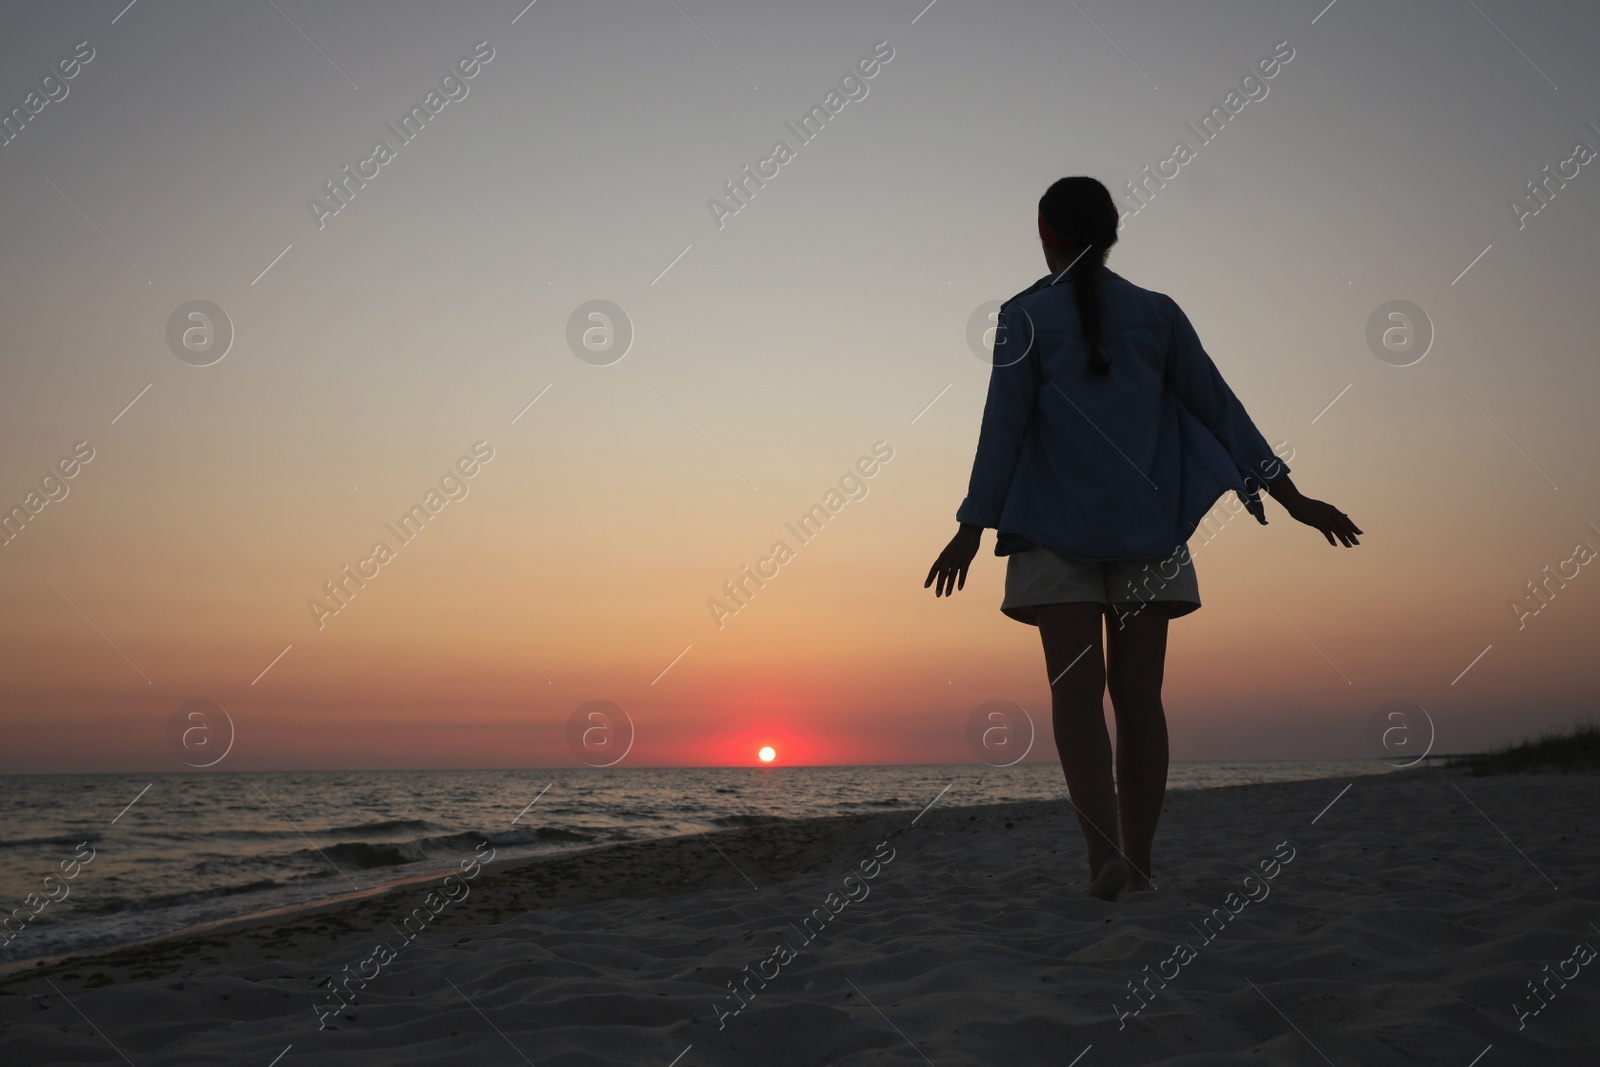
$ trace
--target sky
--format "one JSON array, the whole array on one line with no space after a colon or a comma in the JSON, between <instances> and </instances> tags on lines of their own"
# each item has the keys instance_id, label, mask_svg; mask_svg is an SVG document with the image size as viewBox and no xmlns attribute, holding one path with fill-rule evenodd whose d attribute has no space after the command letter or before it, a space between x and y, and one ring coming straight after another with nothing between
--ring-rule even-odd
<instances>
[{"instance_id":1,"label":"sky","mask_svg":"<svg viewBox=\"0 0 1600 1067\"><path fill-rule=\"evenodd\" d=\"M1058 176L1089 173L1119 193L1148 166L1147 200L1128 200L1112 269L1177 301L1269 442L1284 446L1302 492L1334 502L1367 532L1359 549L1335 549L1268 502L1269 526L1234 518L1194 552L1204 608L1172 625L1164 695L1175 760L1373 757L1371 722L1398 700L1436 752L1474 751L1573 722L1600 688L1599 495L1594 280L1600 273L1600 71L1591 60L1600 14L1583 3L1231 3L677 2L242 3L8 4L0 37L0 248L0 506L23 509L0 546L0 772L578 766L625 747L628 765L747 765L769 743L785 765L965 762L974 709L1007 700L1039 730L1028 759L1054 759L1038 633L999 614L1004 571L988 537L964 591L940 601L921 585L966 488L990 368L968 342L973 319L1046 273L1034 225L1037 197ZM781 542L793 553L734 612L724 589ZM804 544L785 528L836 488L843 506ZM1397 355L1380 340L1395 300L1415 336ZM1229 120L1209 141L1191 131L1216 106ZM391 530L417 505L428 521L408 539ZM794 132L816 105L830 117L808 140Z\"/></svg>"}]
</instances>

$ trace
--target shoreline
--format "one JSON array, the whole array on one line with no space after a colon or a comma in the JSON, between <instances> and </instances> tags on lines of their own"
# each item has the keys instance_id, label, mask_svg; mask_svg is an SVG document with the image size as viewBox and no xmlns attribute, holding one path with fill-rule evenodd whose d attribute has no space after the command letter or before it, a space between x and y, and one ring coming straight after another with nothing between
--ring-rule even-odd
<instances>
[{"instance_id":1,"label":"shoreline","mask_svg":"<svg viewBox=\"0 0 1600 1067\"><path fill-rule=\"evenodd\" d=\"M737 837L758 848L776 845L793 836L807 842L826 841L863 825L894 816L875 813L828 816L714 830L708 835L690 833L643 840L613 842L487 864L472 886L476 894L509 894L510 904L481 904L468 911L474 923L466 923L457 911L454 920L430 929L456 929L478 924L487 910L495 923L526 899L529 908L581 906L619 898L640 899L686 894L740 880L740 875L724 867L725 875L707 863L704 880L683 879L661 893L623 877L621 887L606 883L594 890L566 888L568 883L580 883L579 871L607 866L606 860L616 852L649 865L665 855L681 859L684 853L704 852L695 860L720 860L708 838ZM182 959L187 949L253 943L263 948L262 960L278 957L266 953L287 950L317 938L300 936L321 926L342 926L359 943L358 932L381 933L381 924L395 917L401 904L423 896L417 888L454 873L455 867L443 867L365 890L205 923L119 945L18 960L0 966L0 997L14 994L10 987L32 978L44 978L92 967L101 973L117 971L134 980L155 976L145 973L165 959ZM791 867L779 861L769 866L769 879ZM531 883L523 890L507 886L512 880L527 877ZM370 917L364 922L353 921L362 912ZM797 866L789 876L806 872ZM548 889L549 896L534 895Z\"/></svg>"},{"instance_id":2,"label":"shoreline","mask_svg":"<svg viewBox=\"0 0 1600 1067\"><path fill-rule=\"evenodd\" d=\"M412 867L364 888L334 891L338 879L329 880L326 895L277 903L259 901L252 910L191 921L162 930L163 922L147 923L144 932L91 933L84 944L66 947L55 946L37 954L0 961L0 988L13 975L36 967L42 960L46 967L71 959L87 958L171 940L228 930L239 925L291 920L297 915L387 895L441 877L453 870L441 853L425 868ZM569 855L697 835L697 830L678 834L558 846L528 855L525 851L497 864L495 870L504 870L506 862L516 866L541 863ZM808 822L861 815L892 815L898 811L915 811L917 803L868 808L862 811L812 815L770 815L770 823ZM1197 783L1182 781L1169 786L1169 793L1226 789L1251 784L1274 784L1271 780L1263 782ZM1316 768L1334 776L1353 773L1385 775L1375 760L1326 761L1332 763L1372 764L1372 769L1357 772L1350 768ZM1203 765L1230 767L1248 763L1281 764L1280 760L1202 761ZM718 827L705 831L716 834L752 829L761 823ZM1025 798L1014 796L1004 799L973 801L966 806L1022 802ZM1053 779L1059 779L1059 764L1053 761L1037 763ZM953 772L971 771L972 764L925 765L930 767L947 767ZM362 868L362 880L374 875L382 875L384 868ZM1421 770L1437 766L1437 755L1415 768ZM136 906L127 913L136 917L144 912ZM1176 761L1174 767L1186 767L1195 761ZM160 920L158 910L146 913ZM93 914L80 921L94 922ZM518 853L516 844L507 849ZM1283 781L1315 780L1296 778ZM1389 774L1406 772L1390 770Z\"/></svg>"},{"instance_id":3,"label":"shoreline","mask_svg":"<svg viewBox=\"0 0 1600 1067\"><path fill-rule=\"evenodd\" d=\"M393 919L399 905L422 895L416 888L453 874L455 867L442 866L365 889L197 924L163 934L118 944L28 958L0 964L0 996L8 995L11 987L31 977L48 977L94 966L99 973L119 972L125 976L148 977L149 966L196 945L214 947L246 941L284 951L309 939L300 936L307 924L332 923L351 931L381 933L378 921ZM870 813L834 815L718 829L706 834L688 833L641 840L611 842L486 864L474 887L485 894L502 894L511 879L537 874L540 888L571 880L567 867L604 868L611 852L650 858L678 853L702 841L707 859L717 859L711 839L740 838L759 848L794 835L808 841L824 841L874 823L902 824L912 808ZM618 898L643 899L719 887L725 880L710 866L705 883L678 882L671 893L628 891L564 892L543 900L512 891L510 904L489 907L494 922L527 899L532 907L584 906ZM1059 809L1070 816L1070 802L1062 799L1010 801L935 809L969 814L1004 809ZM1168 796L1214 793L1344 780L1328 778L1173 789ZM1432 774L1454 769L1424 765L1375 776L1384 778ZM780 863L769 870L791 877L809 872ZM375 917L363 925L352 918L366 911ZM722 865L736 884L741 876ZM482 911L469 909L473 919L482 919ZM434 929L459 927L459 920Z\"/></svg>"}]
</instances>

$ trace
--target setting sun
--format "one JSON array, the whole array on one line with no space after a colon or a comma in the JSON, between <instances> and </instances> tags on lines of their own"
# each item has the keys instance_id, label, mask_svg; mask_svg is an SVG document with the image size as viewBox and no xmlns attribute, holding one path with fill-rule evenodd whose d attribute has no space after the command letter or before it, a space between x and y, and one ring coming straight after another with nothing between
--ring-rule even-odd
<instances>
[{"instance_id":1,"label":"setting sun","mask_svg":"<svg viewBox=\"0 0 1600 1067\"><path fill-rule=\"evenodd\" d=\"M775 749L770 746L765 746L760 749L758 753L759 759L764 762L770 762L775 759L776 754Z\"/></svg>"}]
</instances>

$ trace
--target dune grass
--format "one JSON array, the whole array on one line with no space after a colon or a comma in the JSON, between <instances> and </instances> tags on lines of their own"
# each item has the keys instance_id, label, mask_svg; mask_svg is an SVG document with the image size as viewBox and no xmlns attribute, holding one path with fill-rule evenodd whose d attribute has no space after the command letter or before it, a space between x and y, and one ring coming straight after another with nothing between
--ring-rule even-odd
<instances>
[{"instance_id":1,"label":"dune grass","mask_svg":"<svg viewBox=\"0 0 1600 1067\"><path fill-rule=\"evenodd\" d=\"M1574 723L1570 731L1558 727L1536 739L1530 739L1486 753L1451 758L1447 766L1468 766L1475 777L1501 773L1518 773L1552 771L1600 773L1600 725L1589 719Z\"/></svg>"}]
</instances>

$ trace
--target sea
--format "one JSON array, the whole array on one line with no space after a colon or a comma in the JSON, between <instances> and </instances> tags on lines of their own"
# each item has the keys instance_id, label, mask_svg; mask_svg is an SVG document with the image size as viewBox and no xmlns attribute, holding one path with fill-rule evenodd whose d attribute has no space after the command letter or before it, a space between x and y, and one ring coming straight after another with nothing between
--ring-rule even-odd
<instances>
[{"instance_id":1,"label":"sea","mask_svg":"<svg viewBox=\"0 0 1600 1067\"><path fill-rule=\"evenodd\" d=\"M358 895L451 870L488 841L498 862L677 835L696 834L796 819L1066 797L1059 764L1035 763L1000 769L980 765L276 772L137 775L0 775L0 914L10 913L0 934L0 969L46 956L119 946L209 924ZM1379 759L1324 761L1173 762L1169 791L1385 773L1391 768Z\"/></svg>"}]
</instances>

